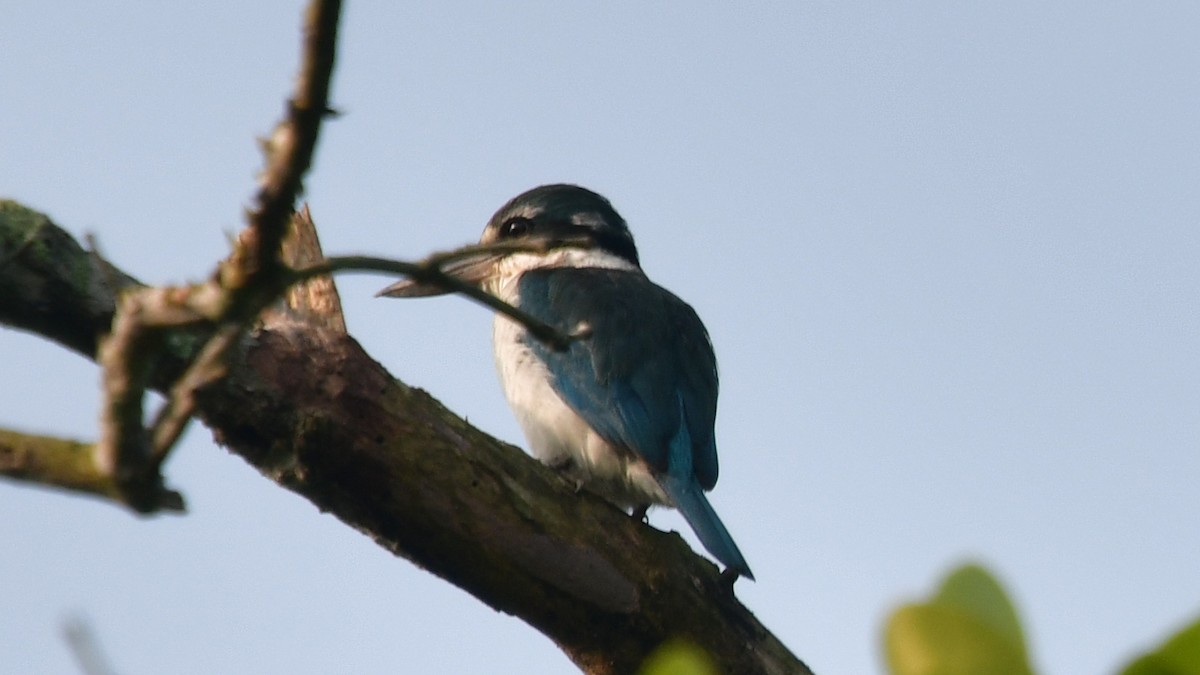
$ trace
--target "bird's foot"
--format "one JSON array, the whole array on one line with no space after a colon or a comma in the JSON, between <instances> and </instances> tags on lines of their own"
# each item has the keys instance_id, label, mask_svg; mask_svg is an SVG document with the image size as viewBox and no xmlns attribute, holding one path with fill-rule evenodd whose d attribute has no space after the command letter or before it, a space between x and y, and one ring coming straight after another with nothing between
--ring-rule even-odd
<instances>
[{"instance_id":1,"label":"bird's foot","mask_svg":"<svg viewBox=\"0 0 1200 675\"><path fill-rule=\"evenodd\" d=\"M573 459L569 457L564 457L546 464L551 468L557 472L564 478L573 484L576 493L582 492L584 485L584 480L575 475L575 463Z\"/></svg>"},{"instance_id":2,"label":"bird's foot","mask_svg":"<svg viewBox=\"0 0 1200 675\"><path fill-rule=\"evenodd\" d=\"M730 567L726 567L720 574L720 583L722 587L732 593L733 587L740 576L739 572Z\"/></svg>"},{"instance_id":3,"label":"bird's foot","mask_svg":"<svg viewBox=\"0 0 1200 675\"><path fill-rule=\"evenodd\" d=\"M648 511L651 505L645 504L633 508L631 512L631 517L643 523L648 523Z\"/></svg>"}]
</instances>

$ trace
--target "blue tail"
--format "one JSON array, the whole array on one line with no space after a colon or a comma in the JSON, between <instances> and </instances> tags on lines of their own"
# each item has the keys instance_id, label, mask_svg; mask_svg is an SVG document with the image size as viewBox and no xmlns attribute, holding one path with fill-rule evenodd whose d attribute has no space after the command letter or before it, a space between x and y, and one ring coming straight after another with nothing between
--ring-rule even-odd
<instances>
[{"instance_id":1,"label":"blue tail","mask_svg":"<svg viewBox=\"0 0 1200 675\"><path fill-rule=\"evenodd\" d=\"M732 537L717 515L694 478L681 478L670 476L662 476L661 484L680 512L695 532L702 544L717 560L747 579L754 580L754 576Z\"/></svg>"}]
</instances>

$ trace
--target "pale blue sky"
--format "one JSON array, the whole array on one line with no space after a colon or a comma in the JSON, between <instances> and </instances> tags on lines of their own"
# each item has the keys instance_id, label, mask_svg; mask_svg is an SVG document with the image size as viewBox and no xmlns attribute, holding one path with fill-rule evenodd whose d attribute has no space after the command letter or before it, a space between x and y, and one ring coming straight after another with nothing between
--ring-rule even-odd
<instances>
[{"instance_id":1,"label":"pale blue sky","mask_svg":"<svg viewBox=\"0 0 1200 675\"><path fill-rule=\"evenodd\" d=\"M970 557L994 568L1013 592L1044 674L1105 673L1200 612L1200 43L1200 6L1193 2L862 3L835 1L728 7L690 3L349 3L332 98L345 115L325 128L308 193L327 251L414 257L476 239L490 213L512 195L542 182L575 181L607 194L632 226L648 274L693 304L711 329L724 383L717 426L723 473L712 498L760 580L737 585L740 598L818 673L879 673L879 629L889 607L928 592L948 567ZM64 616L86 615L121 673L573 672L570 663L540 634L408 564L260 477L196 426L168 466L170 481L188 495L191 514L143 521L108 505L0 482L0 668L16 673L75 673L59 629ZM0 24L0 192L47 212L74 233L95 232L106 255L144 281L174 283L205 276L239 226L260 162L253 138L270 131L290 90L298 50L299 2L53 3L18 1ZM400 379L427 389L487 432L523 444L493 377L487 312L456 298L401 303L371 298L387 279L358 276L339 281L352 333ZM0 425L92 439L97 403L93 365L28 335L0 330ZM655 526L686 529L674 514L654 513Z\"/></svg>"}]
</instances>

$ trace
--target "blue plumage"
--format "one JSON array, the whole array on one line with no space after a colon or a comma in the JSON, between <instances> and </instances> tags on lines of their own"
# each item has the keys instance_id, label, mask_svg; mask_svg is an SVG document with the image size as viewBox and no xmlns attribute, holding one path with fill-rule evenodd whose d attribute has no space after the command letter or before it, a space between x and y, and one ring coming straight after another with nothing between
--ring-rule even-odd
<instances>
[{"instance_id":1,"label":"blue plumage","mask_svg":"<svg viewBox=\"0 0 1200 675\"><path fill-rule=\"evenodd\" d=\"M692 467L701 486L711 490L717 479L718 469L714 433L718 380L716 364L704 327L692 308L636 271L587 268L536 269L521 275L518 306L568 334L586 326L587 335L573 342L566 352L555 350L529 336L525 341L551 373L555 390L608 441L636 451L658 472L665 472L672 462ZM685 424L690 441L677 457L669 457L670 442Z\"/></svg>"},{"instance_id":2,"label":"blue plumage","mask_svg":"<svg viewBox=\"0 0 1200 675\"><path fill-rule=\"evenodd\" d=\"M566 333L587 331L565 351L557 351L526 335L526 345L547 368L554 391L616 450L634 453L648 463L663 489L692 526L703 543L718 559L748 578L754 578L739 550L704 495L718 479L718 464L714 433L718 384L715 356L702 322L690 306L637 271L570 267L532 270L523 274L518 283L518 306Z\"/></svg>"}]
</instances>

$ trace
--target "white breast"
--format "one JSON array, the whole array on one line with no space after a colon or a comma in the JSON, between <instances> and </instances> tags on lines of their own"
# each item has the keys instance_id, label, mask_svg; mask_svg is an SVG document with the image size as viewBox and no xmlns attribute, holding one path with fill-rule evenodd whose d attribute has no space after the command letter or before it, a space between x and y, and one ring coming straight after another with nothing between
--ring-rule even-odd
<instances>
[{"instance_id":1,"label":"white breast","mask_svg":"<svg viewBox=\"0 0 1200 675\"><path fill-rule=\"evenodd\" d=\"M525 328L505 316L497 314L493 326L493 342L495 362L505 395L528 440L532 454L544 463L562 470L579 485L607 498L623 508L670 502L644 462L628 449L614 447L594 432L588 424L557 395L550 383L550 375L544 364L525 342ZM521 272L515 272L494 279L489 290L510 304L519 305L516 282Z\"/></svg>"}]
</instances>

